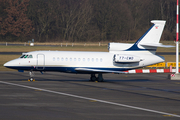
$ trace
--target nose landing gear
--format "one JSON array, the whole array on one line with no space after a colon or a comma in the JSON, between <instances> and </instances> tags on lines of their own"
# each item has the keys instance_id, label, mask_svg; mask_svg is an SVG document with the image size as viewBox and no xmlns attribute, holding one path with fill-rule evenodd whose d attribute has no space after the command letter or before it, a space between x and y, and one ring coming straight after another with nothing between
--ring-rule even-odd
<instances>
[{"instance_id":1,"label":"nose landing gear","mask_svg":"<svg viewBox=\"0 0 180 120\"><path fill-rule=\"evenodd\" d=\"M33 78L34 74L33 71L31 71L29 72L30 78L27 80L29 81L31 82L36 80Z\"/></svg>"}]
</instances>

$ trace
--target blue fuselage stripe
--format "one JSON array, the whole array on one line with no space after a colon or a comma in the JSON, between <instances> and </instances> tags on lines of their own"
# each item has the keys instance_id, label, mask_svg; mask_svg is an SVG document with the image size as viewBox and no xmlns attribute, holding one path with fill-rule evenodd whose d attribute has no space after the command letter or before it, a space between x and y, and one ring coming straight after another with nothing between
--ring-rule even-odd
<instances>
[{"instance_id":1,"label":"blue fuselage stripe","mask_svg":"<svg viewBox=\"0 0 180 120\"><path fill-rule=\"evenodd\" d=\"M40 69L35 68L30 66L10 66L12 67L8 67L8 68L20 70L24 70L29 71L29 70L36 71L55 71L62 72L77 73L83 73L86 71L76 71L75 69L79 67L43 67ZM101 68L87 67L82 67L80 68L93 69L100 70L115 71L125 71L130 69L124 68ZM93 71L88 71L91 73L93 73Z\"/></svg>"}]
</instances>

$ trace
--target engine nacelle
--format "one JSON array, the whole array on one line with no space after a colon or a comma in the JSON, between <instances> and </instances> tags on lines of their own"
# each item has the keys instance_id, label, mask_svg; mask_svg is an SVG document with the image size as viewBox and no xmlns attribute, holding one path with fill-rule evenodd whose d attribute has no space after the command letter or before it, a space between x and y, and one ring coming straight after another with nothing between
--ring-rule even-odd
<instances>
[{"instance_id":1,"label":"engine nacelle","mask_svg":"<svg viewBox=\"0 0 180 120\"><path fill-rule=\"evenodd\" d=\"M140 57L132 55L127 55L119 54L115 54L114 57L114 62L116 63L125 64L136 63L142 61L142 59Z\"/></svg>"},{"instance_id":2,"label":"engine nacelle","mask_svg":"<svg viewBox=\"0 0 180 120\"><path fill-rule=\"evenodd\" d=\"M134 44L124 43L110 43L109 42L108 47L109 52L116 51L121 51L126 50L132 46Z\"/></svg>"}]
</instances>

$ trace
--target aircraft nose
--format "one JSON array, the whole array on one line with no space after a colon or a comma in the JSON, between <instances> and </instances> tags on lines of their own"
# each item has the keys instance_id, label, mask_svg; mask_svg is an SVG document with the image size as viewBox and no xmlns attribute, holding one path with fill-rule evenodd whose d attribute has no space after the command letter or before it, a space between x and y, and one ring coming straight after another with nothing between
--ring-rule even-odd
<instances>
[{"instance_id":1,"label":"aircraft nose","mask_svg":"<svg viewBox=\"0 0 180 120\"><path fill-rule=\"evenodd\" d=\"M4 67L6 67L10 66L10 63L8 62L7 61L4 65Z\"/></svg>"},{"instance_id":2,"label":"aircraft nose","mask_svg":"<svg viewBox=\"0 0 180 120\"><path fill-rule=\"evenodd\" d=\"M16 64L15 60L13 60L6 62L4 65L4 67L10 68L11 67L16 65Z\"/></svg>"}]
</instances>

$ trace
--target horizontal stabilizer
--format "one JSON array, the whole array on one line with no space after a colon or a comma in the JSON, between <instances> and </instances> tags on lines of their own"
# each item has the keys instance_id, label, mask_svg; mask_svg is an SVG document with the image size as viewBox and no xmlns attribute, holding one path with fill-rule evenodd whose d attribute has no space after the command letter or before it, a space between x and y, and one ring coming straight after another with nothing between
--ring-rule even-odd
<instances>
[{"instance_id":1,"label":"horizontal stabilizer","mask_svg":"<svg viewBox=\"0 0 180 120\"><path fill-rule=\"evenodd\" d=\"M156 47L164 47L167 48L174 47L176 46L168 45L164 45L161 43L156 43L158 44L152 43L143 43L139 45L143 46Z\"/></svg>"},{"instance_id":2,"label":"horizontal stabilizer","mask_svg":"<svg viewBox=\"0 0 180 120\"><path fill-rule=\"evenodd\" d=\"M84 72L87 73L85 72L90 73L126 73L128 72L118 71L104 70L99 69L85 68L76 68L75 70L80 72Z\"/></svg>"}]
</instances>

